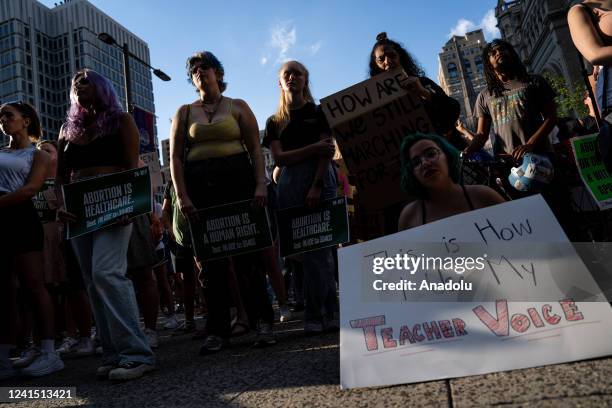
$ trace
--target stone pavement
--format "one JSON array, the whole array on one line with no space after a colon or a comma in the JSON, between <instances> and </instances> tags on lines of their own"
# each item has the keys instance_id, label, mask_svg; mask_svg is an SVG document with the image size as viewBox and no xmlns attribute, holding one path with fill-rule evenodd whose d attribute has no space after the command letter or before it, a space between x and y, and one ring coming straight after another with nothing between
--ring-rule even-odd
<instances>
[{"instance_id":1,"label":"stone pavement","mask_svg":"<svg viewBox=\"0 0 612 408\"><path fill-rule=\"evenodd\" d=\"M71 406L120 407L254 407L470 407L474 406L535 407L595 407L612 406L612 358L601 359L448 380L406 385L350 390L340 390L339 385L339 339L337 333L306 338L302 335L301 322L277 324L278 345L264 349L252 349L250 345L254 337L249 335L235 339L231 348L215 355L203 357L197 355L200 343L191 339L190 335L171 337L169 331L161 332L161 344L158 350L158 369L139 380L123 383L96 380L94 373L98 360L93 357L75 360L67 358L65 370L48 377L0 382L0 386L77 386L77 397L71 401L34 401L4 405L12 407L48 407Z\"/></svg>"}]
</instances>

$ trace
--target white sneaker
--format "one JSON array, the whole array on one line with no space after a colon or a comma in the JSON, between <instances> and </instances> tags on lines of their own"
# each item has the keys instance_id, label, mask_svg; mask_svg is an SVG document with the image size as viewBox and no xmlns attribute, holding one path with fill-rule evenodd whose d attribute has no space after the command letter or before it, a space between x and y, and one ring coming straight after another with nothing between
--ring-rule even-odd
<instances>
[{"instance_id":1,"label":"white sneaker","mask_svg":"<svg viewBox=\"0 0 612 408\"><path fill-rule=\"evenodd\" d=\"M90 338L86 337L79 339L78 343L74 350L75 356L80 357L92 355L96 352L93 342Z\"/></svg>"},{"instance_id":2,"label":"white sneaker","mask_svg":"<svg viewBox=\"0 0 612 408\"><path fill-rule=\"evenodd\" d=\"M55 350L61 355L71 353L75 351L76 347L79 343L79 341L74 338L70 337L65 337L60 347Z\"/></svg>"},{"instance_id":3,"label":"white sneaker","mask_svg":"<svg viewBox=\"0 0 612 408\"><path fill-rule=\"evenodd\" d=\"M144 334L148 343L151 348L158 348L159 346L159 341L157 332L154 330L145 328L144 330Z\"/></svg>"},{"instance_id":4,"label":"white sneaker","mask_svg":"<svg viewBox=\"0 0 612 408\"><path fill-rule=\"evenodd\" d=\"M118 367L111 370L108 375L108 379L115 381L120 381L131 380L139 378L144 374L155 369L155 366L153 365L137 362L126 362L124 363L120 363Z\"/></svg>"},{"instance_id":5,"label":"white sneaker","mask_svg":"<svg viewBox=\"0 0 612 408\"><path fill-rule=\"evenodd\" d=\"M163 327L165 329L169 329L173 330L179 327L179 322L175 314L174 314L170 316L169 316L167 321L166 322Z\"/></svg>"},{"instance_id":6,"label":"white sneaker","mask_svg":"<svg viewBox=\"0 0 612 408\"><path fill-rule=\"evenodd\" d=\"M64 364L61 358L57 352L46 352L42 351L40 355L28 366L21 370L21 374L28 376L33 376L35 377L47 375L60 370L64 369Z\"/></svg>"},{"instance_id":7,"label":"white sneaker","mask_svg":"<svg viewBox=\"0 0 612 408\"><path fill-rule=\"evenodd\" d=\"M280 307L280 322L286 322L290 321L293 316L292 315L291 311L290 311L288 306L286 304L281 306Z\"/></svg>"},{"instance_id":8,"label":"white sneaker","mask_svg":"<svg viewBox=\"0 0 612 408\"><path fill-rule=\"evenodd\" d=\"M37 357L41 355L41 350L36 346L32 345L27 349L22 352L20 358L19 358L13 362L13 368L20 369L29 366Z\"/></svg>"}]
</instances>

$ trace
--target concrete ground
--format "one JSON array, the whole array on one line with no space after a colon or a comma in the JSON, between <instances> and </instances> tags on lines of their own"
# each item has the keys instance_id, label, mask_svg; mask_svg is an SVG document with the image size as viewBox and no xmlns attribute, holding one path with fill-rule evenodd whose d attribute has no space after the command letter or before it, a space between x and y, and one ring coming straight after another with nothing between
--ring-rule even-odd
<instances>
[{"instance_id":1,"label":"concrete ground","mask_svg":"<svg viewBox=\"0 0 612 408\"><path fill-rule=\"evenodd\" d=\"M28 386L32 387L73 386L77 388L76 399L70 400L30 401L0 406L23 407L93 406L100 407L258 407L462 407L485 406L524 407L595 407L612 406L612 358L608 358L448 380L396 386L349 390L341 390L339 386L339 338L337 333L305 338L302 333L300 321L277 324L278 345L264 349L254 349L250 347L255 336L249 335L235 339L231 348L214 355L201 357L197 353L201 342L192 340L190 335L171 337L169 331L161 331L161 344L158 350L158 369L138 380L125 383L114 383L96 380L94 373L99 360L95 357L65 360L66 369L48 377L0 382L0 386Z\"/></svg>"}]
</instances>

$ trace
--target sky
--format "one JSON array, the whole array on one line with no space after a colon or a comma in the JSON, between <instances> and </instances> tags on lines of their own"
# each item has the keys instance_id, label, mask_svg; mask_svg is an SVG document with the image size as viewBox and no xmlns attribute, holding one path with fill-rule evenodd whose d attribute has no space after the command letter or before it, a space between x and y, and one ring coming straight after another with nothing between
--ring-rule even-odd
<instances>
[{"instance_id":1,"label":"sky","mask_svg":"<svg viewBox=\"0 0 612 408\"><path fill-rule=\"evenodd\" d=\"M278 103L279 93L277 72L282 62L288 59L300 60L309 69L312 93L317 100L366 79L370 52L378 32L386 31L389 38L402 43L420 63L429 77L437 82L438 54L452 34L459 35L477 28L483 28L487 41L499 36L493 11L497 0L440 0L435 2L415 0L391 0L387 1L343 0L312 1L299 4L286 1L182 0L89 0L98 8L148 43L152 65L170 75L171 81L166 83L153 76L153 85L159 141L168 138L171 119L180 105L194 101L198 97L188 82L184 66L187 58L198 50L212 51L224 65L227 88L225 96L244 99L255 113L260 129L264 128L267 117L274 113ZM43 4L52 7L57 0L42 0Z\"/></svg>"}]
</instances>

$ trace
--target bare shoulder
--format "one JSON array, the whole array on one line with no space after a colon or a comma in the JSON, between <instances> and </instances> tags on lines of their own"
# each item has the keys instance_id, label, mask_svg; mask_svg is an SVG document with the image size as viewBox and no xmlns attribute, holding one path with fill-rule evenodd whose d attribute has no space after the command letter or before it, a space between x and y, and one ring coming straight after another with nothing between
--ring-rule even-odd
<instances>
[{"instance_id":1,"label":"bare shoulder","mask_svg":"<svg viewBox=\"0 0 612 408\"><path fill-rule=\"evenodd\" d=\"M131 114L127 112L122 112L119 116L118 118L120 123L122 125L134 123L134 120Z\"/></svg>"},{"instance_id":2,"label":"bare shoulder","mask_svg":"<svg viewBox=\"0 0 612 408\"><path fill-rule=\"evenodd\" d=\"M241 99L233 99L227 98L231 100L233 110L238 113L241 114L251 112L250 106L249 106L247 102Z\"/></svg>"},{"instance_id":3,"label":"bare shoulder","mask_svg":"<svg viewBox=\"0 0 612 408\"><path fill-rule=\"evenodd\" d=\"M487 186L481 185L466 185L465 187L468 194L477 209L479 208L483 208L505 202L505 199L497 192L491 188Z\"/></svg>"},{"instance_id":4,"label":"bare shoulder","mask_svg":"<svg viewBox=\"0 0 612 408\"><path fill-rule=\"evenodd\" d=\"M420 207L418 204L420 200L415 200L404 207L400 214L398 222L398 231L401 231L415 227L420 225L419 219Z\"/></svg>"},{"instance_id":5,"label":"bare shoulder","mask_svg":"<svg viewBox=\"0 0 612 408\"><path fill-rule=\"evenodd\" d=\"M35 163L39 163L42 165L46 165L50 160L51 159L49 154L45 151L40 149L36 149L33 156Z\"/></svg>"}]
</instances>

